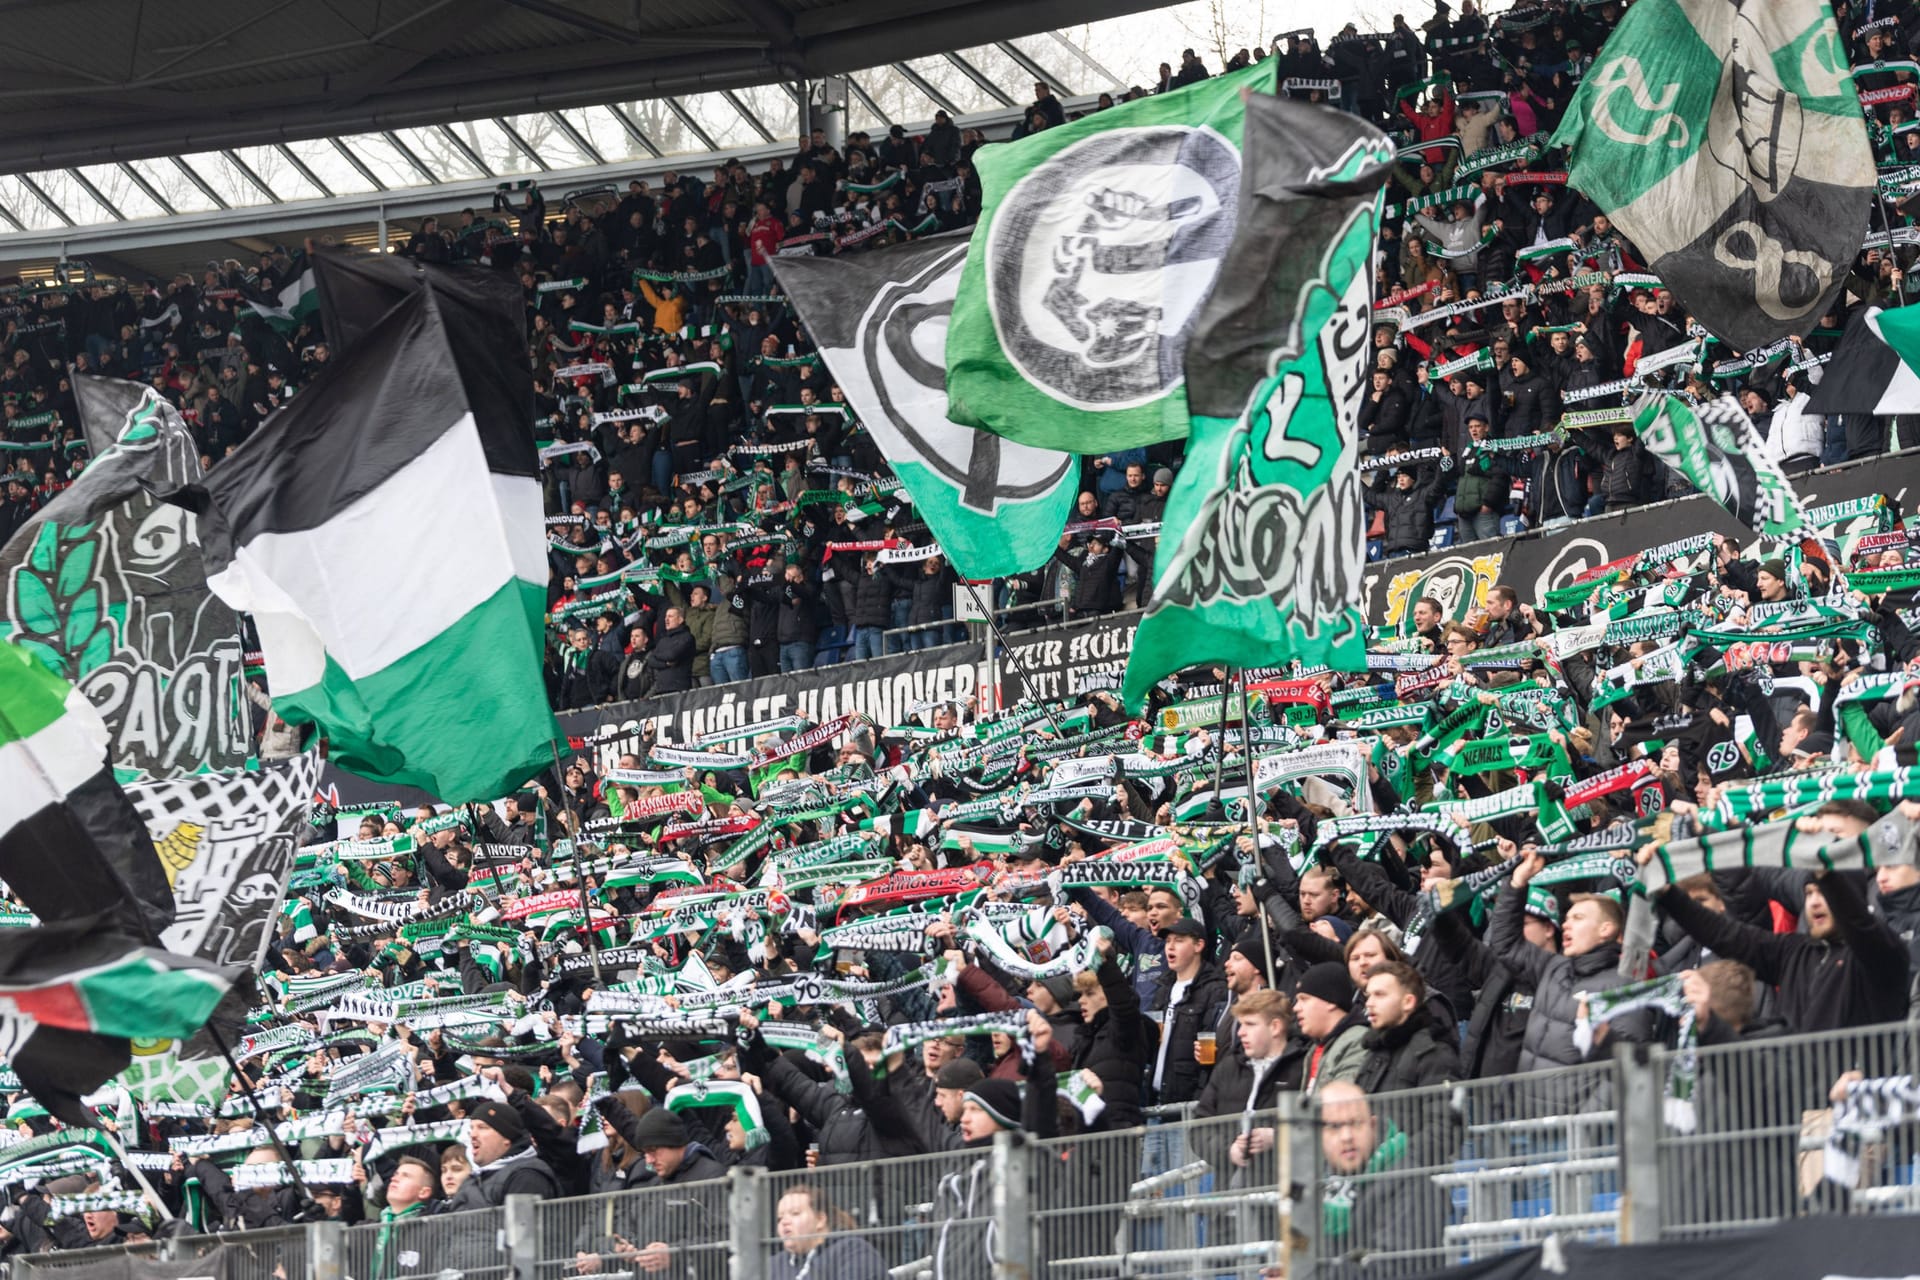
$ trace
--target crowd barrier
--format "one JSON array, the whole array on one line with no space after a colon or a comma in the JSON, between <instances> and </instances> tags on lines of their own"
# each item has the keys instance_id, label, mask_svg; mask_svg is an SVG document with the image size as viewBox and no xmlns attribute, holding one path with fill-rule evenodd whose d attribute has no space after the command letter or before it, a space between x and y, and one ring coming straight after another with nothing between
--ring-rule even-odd
<instances>
[{"instance_id":1,"label":"crowd barrier","mask_svg":"<svg viewBox=\"0 0 1920 1280\"><path fill-rule=\"evenodd\" d=\"M1623 1044L1610 1061L1349 1100L1284 1097L1280 1109L1199 1120L1172 1113L1142 1129L1031 1141L1002 1133L991 1147L774 1173L743 1167L716 1181L545 1201L514 1197L503 1208L352 1228L330 1223L14 1258L11 1280L60 1275L117 1259L117 1276L198 1274L178 1262L202 1257L224 1280L376 1280L419 1275L452 1280L550 1280L573 1275L759 1280L781 1275L780 1204L794 1195L828 1215L830 1235L858 1255L815 1268L815 1280L883 1270L894 1280L1088 1280L1113 1276L1245 1280L1409 1275L1486 1258L1552 1237L1617 1243L1697 1238L1809 1214L1920 1214L1920 1116L1908 1109L1849 1137L1846 1178L1829 1177L1830 1089L1848 1071L1876 1078L1920 1075L1920 1022L1676 1051Z\"/></svg>"}]
</instances>

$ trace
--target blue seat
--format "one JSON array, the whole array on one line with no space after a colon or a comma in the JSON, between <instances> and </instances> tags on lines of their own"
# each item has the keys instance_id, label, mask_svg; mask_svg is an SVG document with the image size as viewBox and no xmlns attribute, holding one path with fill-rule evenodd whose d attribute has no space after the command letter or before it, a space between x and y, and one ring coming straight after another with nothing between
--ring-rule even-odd
<instances>
[{"instance_id":1,"label":"blue seat","mask_svg":"<svg viewBox=\"0 0 1920 1280\"><path fill-rule=\"evenodd\" d=\"M1501 534L1510 536L1519 534L1525 531L1526 525L1522 517L1515 515L1502 516L1499 527Z\"/></svg>"},{"instance_id":2,"label":"blue seat","mask_svg":"<svg viewBox=\"0 0 1920 1280\"><path fill-rule=\"evenodd\" d=\"M1366 557L1369 562L1376 562L1382 559L1384 555L1384 539L1371 538L1366 541Z\"/></svg>"},{"instance_id":3,"label":"blue seat","mask_svg":"<svg viewBox=\"0 0 1920 1280\"><path fill-rule=\"evenodd\" d=\"M1430 540L1430 548L1437 549L1451 547L1457 541L1457 523L1448 523L1443 525L1438 525Z\"/></svg>"},{"instance_id":4,"label":"blue seat","mask_svg":"<svg viewBox=\"0 0 1920 1280\"><path fill-rule=\"evenodd\" d=\"M1457 520L1457 516L1455 508L1455 499L1453 495L1448 495L1435 510L1434 517L1436 524L1451 522Z\"/></svg>"}]
</instances>

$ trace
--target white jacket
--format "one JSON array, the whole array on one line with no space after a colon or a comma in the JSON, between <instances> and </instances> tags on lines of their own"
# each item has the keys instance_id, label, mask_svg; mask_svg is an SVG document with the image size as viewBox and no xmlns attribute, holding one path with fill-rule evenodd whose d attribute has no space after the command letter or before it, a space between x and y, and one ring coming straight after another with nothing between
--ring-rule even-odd
<instances>
[{"instance_id":1,"label":"white jacket","mask_svg":"<svg viewBox=\"0 0 1920 1280\"><path fill-rule=\"evenodd\" d=\"M1777 406L1771 414L1765 440L1761 443L1760 454L1781 465L1796 459L1811 459L1817 462L1821 455L1824 441L1824 417L1806 411L1810 398L1804 391Z\"/></svg>"}]
</instances>

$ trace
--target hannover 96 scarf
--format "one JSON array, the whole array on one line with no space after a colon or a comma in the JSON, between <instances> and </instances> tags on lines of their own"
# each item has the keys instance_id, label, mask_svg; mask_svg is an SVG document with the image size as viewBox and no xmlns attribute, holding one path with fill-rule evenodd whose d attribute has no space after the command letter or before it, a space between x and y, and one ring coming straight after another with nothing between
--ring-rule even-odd
<instances>
[{"instance_id":1,"label":"hannover 96 scarf","mask_svg":"<svg viewBox=\"0 0 1920 1280\"><path fill-rule=\"evenodd\" d=\"M1238 235L1189 345L1189 401L1193 414L1188 460L1168 501L1150 608L1138 629L1123 688L1128 706L1137 709L1155 680L1204 660L1254 668L1284 657L1357 670L1364 663L1365 630L1360 611L1363 528L1355 437L1369 327L1369 257L1377 225L1380 188L1395 152L1373 127L1334 109L1255 95L1246 102L1247 166Z\"/></svg>"},{"instance_id":2,"label":"hannover 96 scarf","mask_svg":"<svg viewBox=\"0 0 1920 1280\"><path fill-rule=\"evenodd\" d=\"M1274 67L1268 62L1089 116L978 154L984 202L954 305L946 352L951 420L1036 447L1077 452L1095 441L1103 451L1135 447L1186 435L1189 419L1181 384L1190 336L1232 240L1239 183L1243 90L1271 93Z\"/></svg>"},{"instance_id":3,"label":"hannover 96 scarf","mask_svg":"<svg viewBox=\"0 0 1920 1280\"><path fill-rule=\"evenodd\" d=\"M1696 408L1682 398L1655 392L1642 395L1635 403L1634 427L1646 449L1678 472L1758 536L1780 539L1797 531L1806 522L1799 496L1774 461L1763 455L1759 437L1745 411L1730 393Z\"/></svg>"},{"instance_id":4,"label":"hannover 96 scarf","mask_svg":"<svg viewBox=\"0 0 1920 1280\"><path fill-rule=\"evenodd\" d=\"M1833 300L1862 242L1877 179L1864 121L1831 10L1823 0L1772 0L1736 4L1721 0L1643 0L1629 9L1587 73L1551 145L1570 147L1570 183L1588 194L1643 252L1648 264L1711 334L1743 352L1807 330Z\"/></svg>"}]
</instances>

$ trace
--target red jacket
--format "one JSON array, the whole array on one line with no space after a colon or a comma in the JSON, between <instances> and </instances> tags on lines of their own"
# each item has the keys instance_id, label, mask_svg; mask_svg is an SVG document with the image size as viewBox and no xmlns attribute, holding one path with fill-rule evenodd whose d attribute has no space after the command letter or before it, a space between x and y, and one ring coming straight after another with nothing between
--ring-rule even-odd
<instances>
[{"instance_id":1,"label":"red jacket","mask_svg":"<svg viewBox=\"0 0 1920 1280\"><path fill-rule=\"evenodd\" d=\"M1422 141L1432 141L1452 134L1455 130L1456 106L1452 92L1450 88L1443 92L1440 111L1430 116L1415 109L1412 96L1399 103L1401 113L1408 118ZM1422 154L1423 160L1437 168L1444 163L1445 151L1441 148L1428 148Z\"/></svg>"}]
</instances>

